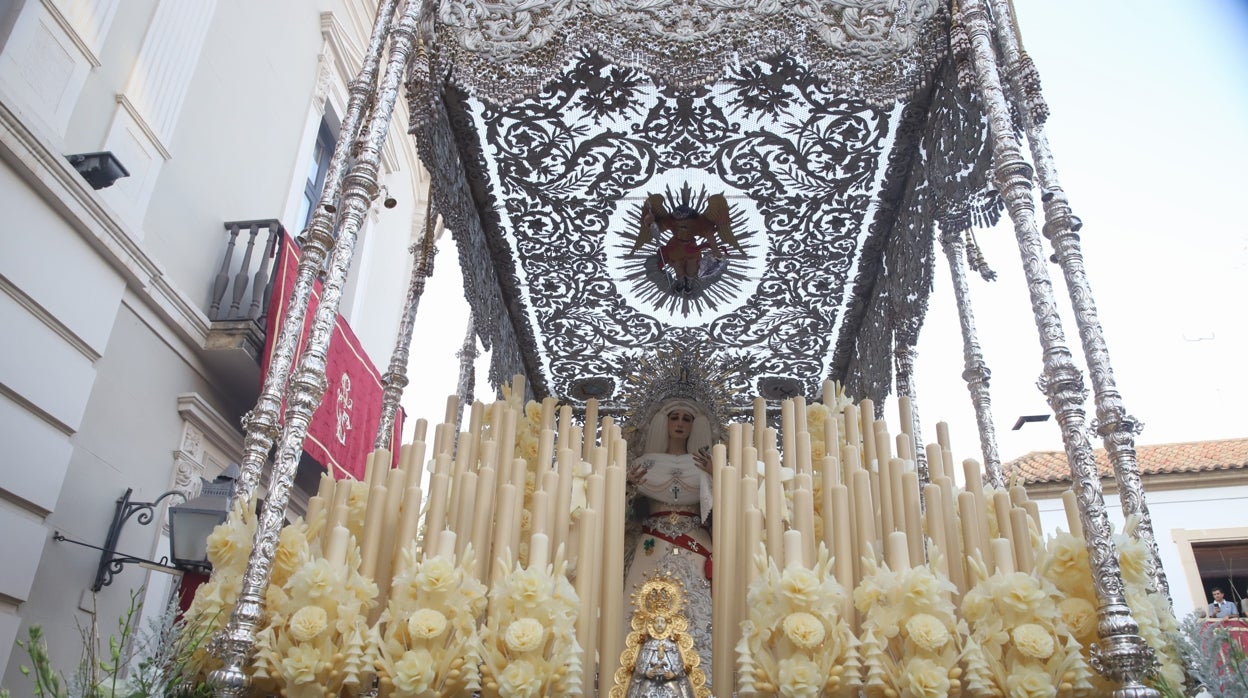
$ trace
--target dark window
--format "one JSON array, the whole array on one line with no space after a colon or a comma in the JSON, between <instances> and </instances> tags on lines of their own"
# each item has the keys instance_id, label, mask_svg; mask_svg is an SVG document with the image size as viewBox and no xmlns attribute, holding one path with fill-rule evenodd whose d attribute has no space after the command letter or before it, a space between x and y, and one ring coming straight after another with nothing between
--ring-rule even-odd
<instances>
[{"instance_id":1,"label":"dark window","mask_svg":"<svg viewBox=\"0 0 1248 698\"><path fill-rule=\"evenodd\" d=\"M1210 603L1212 587L1219 587L1224 591L1225 597L1240 606L1242 614L1244 607L1243 600L1248 594L1248 540L1222 540L1224 541L1192 542L1192 549L1204 591L1206 604Z\"/></svg>"},{"instance_id":2,"label":"dark window","mask_svg":"<svg viewBox=\"0 0 1248 698\"><path fill-rule=\"evenodd\" d=\"M310 221L315 206L319 200L329 165L337 140L336 135L331 128L328 119L322 116L313 150L313 154L305 182L303 198L300 209L299 220L300 229L306 228Z\"/></svg>"}]
</instances>

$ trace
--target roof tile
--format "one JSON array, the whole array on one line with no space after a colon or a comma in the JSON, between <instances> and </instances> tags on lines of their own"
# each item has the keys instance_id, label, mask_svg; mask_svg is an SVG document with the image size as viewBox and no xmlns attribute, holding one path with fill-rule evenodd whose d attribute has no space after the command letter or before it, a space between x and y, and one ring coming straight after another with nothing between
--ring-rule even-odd
<instances>
[{"instance_id":1,"label":"roof tile","mask_svg":"<svg viewBox=\"0 0 1248 698\"><path fill-rule=\"evenodd\" d=\"M1154 475L1240 469L1248 468L1248 438L1136 446L1137 462L1142 475ZM1034 451L1005 464L1002 469L1008 473L1017 472L1026 484L1034 484L1067 481L1071 479L1069 467L1064 451ZM1096 448L1094 452L1098 470L1103 478L1112 476L1112 470L1106 451Z\"/></svg>"}]
</instances>

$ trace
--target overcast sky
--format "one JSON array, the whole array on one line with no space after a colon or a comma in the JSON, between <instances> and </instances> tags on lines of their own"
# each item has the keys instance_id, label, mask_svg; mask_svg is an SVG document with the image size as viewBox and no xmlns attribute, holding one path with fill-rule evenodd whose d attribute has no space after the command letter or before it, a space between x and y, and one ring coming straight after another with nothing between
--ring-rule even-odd
<instances>
[{"instance_id":1,"label":"overcast sky","mask_svg":"<svg viewBox=\"0 0 1248 698\"><path fill-rule=\"evenodd\" d=\"M1248 373L1241 366L1248 353L1248 224L1244 223L1245 165L1248 161L1248 7L1238 0L1016 0L1025 47L1037 64L1052 114L1047 128L1061 180L1077 215L1082 218L1085 259L1119 387L1128 411L1146 424L1138 443L1160 443L1244 436ZM1041 370L1039 345L1011 227L977 231L980 244L1000 280L990 284L972 278L971 292L984 355L993 373L992 396L1002 458L1009 459L1033 450L1060 450L1062 445L1054 420L1009 431L1018 415L1050 412L1034 384ZM456 391L457 351L468 316L453 243L445 238L417 320L410 383L404 401L410 415L440 421L447 395ZM973 410L962 378L962 347L943 254L938 254L936 288L921 338L917 383L924 438L934 440L936 420L949 421L956 457L979 457ZM1069 346L1083 366L1076 328L1068 313L1064 322ZM1069 308L1058 266L1049 266L1062 308ZM486 393L484 360L478 362L479 396ZM889 418L895 429L896 417L890 401Z\"/></svg>"}]
</instances>

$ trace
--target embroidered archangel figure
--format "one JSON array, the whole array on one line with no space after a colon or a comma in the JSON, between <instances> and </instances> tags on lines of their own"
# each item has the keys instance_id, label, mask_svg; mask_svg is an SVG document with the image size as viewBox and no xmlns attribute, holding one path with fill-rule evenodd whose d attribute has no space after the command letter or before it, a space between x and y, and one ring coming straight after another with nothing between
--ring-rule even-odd
<instances>
[{"instance_id":1,"label":"embroidered archangel figure","mask_svg":"<svg viewBox=\"0 0 1248 698\"><path fill-rule=\"evenodd\" d=\"M671 289L675 293L690 293L694 291L699 280L710 279L722 273L729 245L744 254L744 250L733 233L727 199L722 193L706 196L704 209L699 211L695 204L682 202L676 205L668 212L663 194L651 194L642 206L639 233L631 251L636 252L653 241L659 244L658 254L660 267L669 267L674 278ZM660 238L665 232L668 236L665 240Z\"/></svg>"}]
</instances>

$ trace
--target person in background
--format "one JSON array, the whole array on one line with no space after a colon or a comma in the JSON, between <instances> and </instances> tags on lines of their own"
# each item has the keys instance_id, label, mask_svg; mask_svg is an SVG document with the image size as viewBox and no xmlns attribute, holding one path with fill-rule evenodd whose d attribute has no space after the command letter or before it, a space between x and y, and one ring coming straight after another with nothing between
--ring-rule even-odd
<instances>
[{"instance_id":1,"label":"person in background","mask_svg":"<svg viewBox=\"0 0 1248 698\"><path fill-rule=\"evenodd\" d=\"M1236 605L1233 601L1226 599L1223 590L1219 587L1213 587L1211 590L1213 601L1209 604L1208 613L1209 618L1223 619L1236 618L1240 615Z\"/></svg>"}]
</instances>

